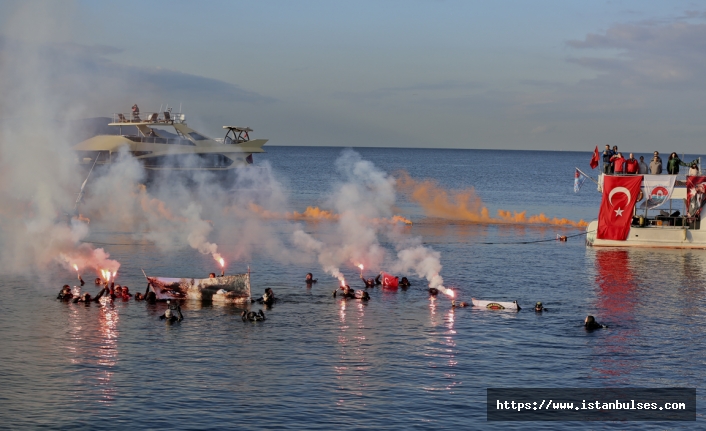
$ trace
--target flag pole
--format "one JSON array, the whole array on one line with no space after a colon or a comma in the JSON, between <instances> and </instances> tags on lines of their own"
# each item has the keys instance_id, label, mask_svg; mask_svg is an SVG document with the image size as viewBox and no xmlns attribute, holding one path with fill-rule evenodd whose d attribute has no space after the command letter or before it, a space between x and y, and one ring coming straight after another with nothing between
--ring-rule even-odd
<instances>
[{"instance_id":1,"label":"flag pole","mask_svg":"<svg viewBox=\"0 0 706 431\"><path fill-rule=\"evenodd\" d=\"M598 182L595 180L590 176L585 173L578 168L576 166L576 170L580 172L583 175L588 178L596 184L598 185Z\"/></svg>"}]
</instances>

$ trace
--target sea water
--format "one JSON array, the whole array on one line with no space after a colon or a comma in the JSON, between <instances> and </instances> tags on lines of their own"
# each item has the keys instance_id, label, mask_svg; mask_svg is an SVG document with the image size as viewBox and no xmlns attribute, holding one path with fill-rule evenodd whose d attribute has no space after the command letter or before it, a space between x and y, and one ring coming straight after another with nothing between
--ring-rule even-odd
<instances>
[{"instance_id":1,"label":"sea water","mask_svg":"<svg viewBox=\"0 0 706 431\"><path fill-rule=\"evenodd\" d=\"M566 429L691 429L703 421L703 408L697 409L697 423L593 422L486 422L486 389L494 387L696 387L699 403L703 402L706 251L586 248L580 229L551 226L487 225L428 218L418 206L399 195L398 212L415 223L404 231L441 253L445 284L457 290L459 299L517 300L524 309L517 313L455 308L446 297L429 298L424 280L411 275L412 288L391 292L373 289L368 304L331 297L338 282L315 267L285 266L264 255L228 263L230 272L252 271L253 297L272 287L280 301L266 311L267 321L255 324L242 322L239 307L184 303L185 321L171 326L158 320L166 305L116 301L111 306L67 304L54 299L63 283L74 283L75 275L60 269L0 278L0 429L92 429L173 428L182 429ZM572 191L575 166L590 174L590 152L555 152L360 148L358 152L388 174L405 170L415 179L433 179L446 188L474 188L493 216L500 209L587 221L596 218L601 196L589 180L577 195ZM101 245L122 263L118 281L135 292L145 290L141 267L154 276L204 276L215 269L212 258L184 248L165 255L149 242L136 240L133 232L122 232L92 223L90 240ZM322 206L338 177L334 165L341 148L267 147L268 154L256 155L256 166L269 162L289 193L291 208L300 212L310 205ZM580 326L588 313L610 328L588 333ZM353 288L360 288L356 268L343 268ZM309 289L302 280L309 271L320 281ZM549 311L536 315L531 306L541 300ZM304 229L315 235L319 226L304 221ZM557 234L570 236L568 242L553 241ZM220 244L228 260L228 244Z\"/></svg>"}]
</instances>

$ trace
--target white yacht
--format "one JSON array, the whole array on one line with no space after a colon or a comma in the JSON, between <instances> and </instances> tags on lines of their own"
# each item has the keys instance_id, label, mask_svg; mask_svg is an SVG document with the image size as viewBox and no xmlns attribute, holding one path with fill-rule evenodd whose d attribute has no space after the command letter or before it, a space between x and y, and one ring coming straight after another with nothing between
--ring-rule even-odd
<instances>
[{"instance_id":1,"label":"white yacht","mask_svg":"<svg viewBox=\"0 0 706 431\"><path fill-rule=\"evenodd\" d=\"M129 152L142 163L148 171L227 171L253 163L253 153L264 153L263 146L268 139L250 139L250 134L253 130L247 127L224 126L226 133L223 139L212 139L188 127L183 113L174 114L169 111L148 113L141 117L139 111L133 110L131 114L115 113L109 126L119 127L119 133L115 135L97 135L72 147L78 154L80 164L89 166L109 164L122 147L127 147ZM128 135L123 133L123 128L136 128L138 134Z\"/></svg>"}]
</instances>

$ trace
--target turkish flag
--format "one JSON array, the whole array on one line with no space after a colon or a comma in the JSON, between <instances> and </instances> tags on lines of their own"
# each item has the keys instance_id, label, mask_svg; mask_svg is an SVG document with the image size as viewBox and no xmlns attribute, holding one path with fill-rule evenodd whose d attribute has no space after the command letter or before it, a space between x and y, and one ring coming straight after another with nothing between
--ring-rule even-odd
<instances>
[{"instance_id":1,"label":"turkish flag","mask_svg":"<svg viewBox=\"0 0 706 431\"><path fill-rule=\"evenodd\" d=\"M399 284L398 278L391 275L383 272L382 282L382 286L384 287L393 288L398 288L398 284Z\"/></svg>"},{"instance_id":2,"label":"turkish flag","mask_svg":"<svg viewBox=\"0 0 706 431\"><path fill-rule=\"evenodd\" d=\"M594 151L593 156L590 162L590 165L592 169L595 169L599 164L599 151L597 146L596 146Z\"/></svg>"},{"instance_id":3,"label":"turkish flag","mask_svg":"<svg viewBox=\"0 0 706 431\"><path fill-rule=\"evenodd\" d=\"M598 239L618 240L622 241L626 239L629 232L636 200L639 194L643 177L634 175L628 176L613 176L605 175L604 180L603 193L601 205L599 212L597 236Z\"/></svg>"}]
</instances>

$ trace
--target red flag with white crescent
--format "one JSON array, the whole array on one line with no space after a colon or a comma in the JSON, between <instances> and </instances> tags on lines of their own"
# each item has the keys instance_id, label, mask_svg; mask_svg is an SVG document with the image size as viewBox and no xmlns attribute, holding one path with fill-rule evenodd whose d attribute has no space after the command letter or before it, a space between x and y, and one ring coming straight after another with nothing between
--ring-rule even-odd
<instances>
[{"instance_id":1,"label":"red flag with white crescent","mask_svg":"<svg viewBox=\"0 0 706 431\"><path fill-rule=\"evenodd\" d=\"M387 273L383 272L382 283L383 287L396 288L397 288L399 283L398 278Z\"/></svg>"},{"instance_id":2,"label":"red flag with white crescent","mask_svg":"<svg viewBox=\"0 0 706 431\"><path fill-rule=\"evenodd\" d=\"M603 195L599 215L597 235L597 239L619 240L621 241L626 239L628 235L633 215L633 211L639 194L643 177L634 175L628 176L610 176L606 175L604 178Z\"/></svg>"}]
</instances>

